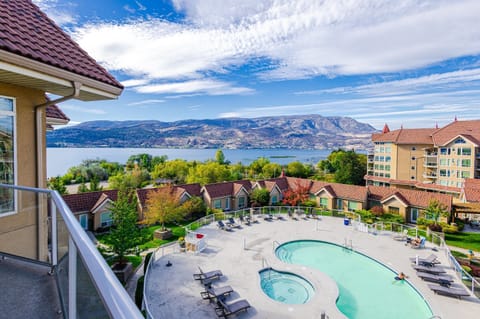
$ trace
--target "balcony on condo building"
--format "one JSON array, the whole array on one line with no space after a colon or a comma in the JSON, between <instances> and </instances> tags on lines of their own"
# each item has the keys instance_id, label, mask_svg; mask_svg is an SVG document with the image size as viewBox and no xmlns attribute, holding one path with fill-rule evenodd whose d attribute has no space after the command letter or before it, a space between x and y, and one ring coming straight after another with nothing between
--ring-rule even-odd
<instances>
[{"instance_id":1,"label":"balcony on condo building","mask_svg":"<svg viewBox=\"0 0 480 319\"><path fill-rule=\"evenodd\" d=\"M50 190L0 184L0 279L0 290L1 318L50 318L54 319L97 318L143 318L139 310L95 246L92 240L82 228L58 193Z\"/></svg>"}]
</instances>

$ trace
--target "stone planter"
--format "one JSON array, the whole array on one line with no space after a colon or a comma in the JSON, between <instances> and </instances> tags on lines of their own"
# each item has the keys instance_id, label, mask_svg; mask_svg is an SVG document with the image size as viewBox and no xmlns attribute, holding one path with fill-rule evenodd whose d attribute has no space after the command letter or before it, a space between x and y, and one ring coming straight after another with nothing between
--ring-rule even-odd
<instances>
[{"instance_id":1,"label":"stone planter","mask_svg":"<svg viewBox=\"0 0 480 319\"><path fill-rule=\"evenodd\" d=\"M112 269L115 274L119 280L122 284L126 284L126 283L133 273L133 268L132 263L128 262L124 264L122 264L116 263L112 265Z\"/></svg>"},{"instance_id":2,"label":"stone planter","mask_svg":"<svg viewBox=\"0 0 480 319\"><path fill-rule=\"evenodd\" d=\"M159 229L154 231L154 238L156 239L160 239L162 240L171 238L173 235L171 230L170 229L164 230Z\"/></svg>"}]
</instances>

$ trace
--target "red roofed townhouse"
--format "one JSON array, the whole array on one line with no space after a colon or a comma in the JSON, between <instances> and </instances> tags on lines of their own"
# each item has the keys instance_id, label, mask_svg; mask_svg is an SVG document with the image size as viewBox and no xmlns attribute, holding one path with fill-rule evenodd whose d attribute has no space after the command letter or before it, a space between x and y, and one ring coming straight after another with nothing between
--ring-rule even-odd
<instances>
[{"instance_id":1,"label":"red roofed townhouse","mask_svg":"<svg viewBox=\"0 0 480 319\"><path fill-rule=\"evenodd\" d=\"M448 193L458 198L466 178L480 178L480 120L460 121L456 120L442 128L402 129L392 131L384 129L382 133L372 134L372 140L375 146L373 154L369 154L368 160L367 185L388 186L399 188L417 188L435 192Z\"/></svg>"},{"instance_id":2,"label":"red roofed townhouse","mask_svg":"<svg viewBox=\"0 0 480 319\"><path fill-rule=\"evenodd\" d=\"M251 182L247 180L240 180L233 182L225 182L206 185L202 187L201 192L202 196L207 207L224 211L236 210L248 207L249 205L249 196L252 186Z\"/></svg>"},{"instance_id":3,"label":"red roofed townhouse","mask_svg":"<svg viewBox=\"0 0 480 319\"><path fill-rule=\"evenodd\" d=\"M3 286L1 304L2 318L56 318L85 316L88 310L90 317L121 316L140 319L140 314L118 281L115 276L74 218L58 193L46 190L46 131L56 124L65 124L69 119L54 106L71 99L86 101L97 101L117 98L124 89L121 84L82 49L30 0L0 0L0 183L6 186L0 186L0 255L10 257L3 261L0 270L0 278L9 278L8 286ZM76 278L80 270L84 272L82 285L89 282L94 291L87 303L85 297L77 293ZM69 259L74 264L84 264L80 269L69 268ZM65 291L56 286L60 279L64 283ZM57 278L57 269L63 269L63 278ZM76 306L86 301L84 308ZM45 94L54 96L50 101ZM45 277L49 270L53 276ZM68 291L72 295L62 295Z\"/></svg>"}]
</instances>

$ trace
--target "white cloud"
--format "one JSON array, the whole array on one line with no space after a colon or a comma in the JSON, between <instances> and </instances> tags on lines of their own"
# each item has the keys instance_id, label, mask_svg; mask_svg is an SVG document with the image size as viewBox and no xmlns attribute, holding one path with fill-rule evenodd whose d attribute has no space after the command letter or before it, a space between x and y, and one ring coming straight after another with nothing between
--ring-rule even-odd
<instances>
[{"instance_id":1,"label":"white cloud","mask_svg":"<svg viewBox=\"0 0 480 319\"><path fill-rule=\"evenodd\" d=\"M154 104L161 103L165 102L165 100L155 99L152 99L148 100L141 101L130 103L127 105L132 106L139 105Z\"/></svg>"},{"instance_id":2,"label":"white cloud","mask_svg":"<svg viewBox=\"0 0 480 319\"><path fill-rule=\"evenodd\" d=\"M211 80L194 80L190 81L162 84L152 84L133 88L140 93L154 93L158 94L171 93L176 93L180 94L194 92L201 92L205 94L212 95L248 94L253 93L253 90L248 88L231 86L230 83Z\"/></svg>"},{"instance_id":3,"label":"white cloud","mask_svg":"<svg viewBox=\"0 0 480 319\"><path fill-rule=\"evenodd\" d=\"M207 81L217 74L227 74L257 58L273 62L260 74L253 75L266 80L277 80L307 78L322 75L329 76L394 72L421 67L456 57L480 54L480 0L432 0L419 2L415 0L382 1L378 0L328 0L322 1L300 0L243 0L173 0L175 8L185 14L188 23L154 19L131 21L116 24L108 23L89 24L74 30L73 36L85 49L110 70L120 71L134 78L145 77L150 79L175 82L170 86L161 84L157 93L169 93L165 88L178 89L176 82L198 80Z\"/></svg>"},{"instance_id":4,"label":"white cloud","mask_svg":"<svg viewBox=\"0 0 480 319\"><path fill-rule=\"evenodd\" d=\"M65 5L59 6L58 0L33 0L34 5L35 4L53 20L60 26L68 24L76 23L76 19L69 11L69 7L74 5L72 3L68 3L65 8Z\"/></svg>"},{"instance_id":5,"label":"white cloud","mask_svg":"<svg viewBox=\"0 0 480 319\"><path fill-rule=\"evenodd\" d=\"M98 115L105 114L107 113L103 110L99 109L94 109L89 106L82 107L71 105L65 104L61 104L61 106L60 106L62 110L66 110L83 113L95 114Z\"/></svg>"},{"instance_id":6,"label":"white cloud","mask_svg":"<svg viewBox=\"0 0 480 319\"><path fill-rule=\"evenodd\" d=\"M126 80L121 82L121 84L125 87L133 87L147 84L148 82L149 84L149 80L145 79L129 79L131 80Z\"/></svg>"}]
</instances>

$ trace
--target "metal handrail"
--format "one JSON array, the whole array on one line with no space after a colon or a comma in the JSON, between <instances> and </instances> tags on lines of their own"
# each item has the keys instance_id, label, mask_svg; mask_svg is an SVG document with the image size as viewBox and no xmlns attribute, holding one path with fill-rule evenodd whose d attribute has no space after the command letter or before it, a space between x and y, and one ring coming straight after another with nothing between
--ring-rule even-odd
<instances>
[{"instance_id":1,"label":"metal handrail","mask_svg":"<svg viewBox=\"0 0 480 319\"><path fill-rule=\"evenodd\" d=\"M70 237L70 242L74 244L100 296L110 316L115 319L120 318L144 318L128 294L106 262L92 242L60 195L57 191L20 186L0 184L1 187L33 192L49 194L54 204L64 221ZM77 300L73 296L68 299ZM70 252L74 247L69 247ZM57 245L56 241L51 245ZM71 316L72 319L77 315Z\"/></svg>"}]
</instances>

